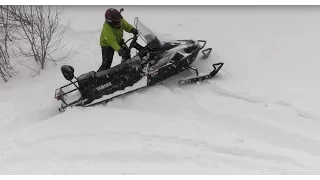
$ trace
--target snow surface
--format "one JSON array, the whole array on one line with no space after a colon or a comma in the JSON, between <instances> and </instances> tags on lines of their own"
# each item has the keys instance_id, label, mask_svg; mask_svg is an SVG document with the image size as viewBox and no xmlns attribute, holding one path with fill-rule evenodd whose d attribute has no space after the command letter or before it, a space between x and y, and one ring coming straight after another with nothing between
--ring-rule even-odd
<instances>
[{"instance_id":1,"label":"snow surface","mask_svg":"<svg viewBox=\"0 0 320 180\"><path fill-rule=\"evenodd\" d=\"M108 104L87 108L71 108L63 113L58 112L59 102L54 99L54 90L67 83L60 71L61 64L49 67L38 76L31 78L30 71L17 66L21 73L6 83L0 83L0 174L7 174L318 174L320 170L320 114L318 110L319 92L320 27L319 23L320 7L261 6L200 6L196 7L168 6L125 6L123 15L131 24L136 16L162 39L204 39L208 41L207 46L214 48L208 60L200 60L194 65L204 71L208 71L211 62L224 62L225 64L217 77L206 83L182 86L177 86L174 81L181 76L164 83L114 100ZM71 42L66 48L73 47L73 57L62 64L73 65L76 76L92 70L97 70L101 62L101 51L99 45L99 38L104 12L108 6L68 6L64 15L64 22L71 21L71 29L66 33ZM120 63L119 55L115 55L113 65ZM126 40L132 36L125 33Z\"/></svg>"}]
</instances>

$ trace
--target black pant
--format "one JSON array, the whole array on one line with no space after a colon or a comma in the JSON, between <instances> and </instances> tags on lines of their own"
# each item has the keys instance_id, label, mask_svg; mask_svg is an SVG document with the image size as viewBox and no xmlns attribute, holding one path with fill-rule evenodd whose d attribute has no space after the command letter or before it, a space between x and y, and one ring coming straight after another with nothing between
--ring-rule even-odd
<instances>
[{"instance_id":1,"label":"black pant","mask_svg":"<svg viewBox=\"0 0 320 180\"><path fill-rule=\"evenodd\" d=\"M101 47L102 59L102 63L100 67L97 71L97 72L105 70L110 68L113 61L114 53L115 52L114 49L109 46L107 47ZM129 56L123 57L122 58L121 64L122 63L131 58L130 54ZM128 49L130 52L130 50L126 44L124 43L122 43L121 46L124 49Z\"/></svg>"},{"instance_id":2,"label":"black pant","mask_svg":"<svg viewBox=\"0 0 320 180\"><path fill-rule=\"evenodd\" d=\"M97 71L98 72L104 70L109 69L112 63L114 54L114 51L112 47L101 47L102 59L102 63L100 67Z\"/></svg>"}]
</instances>

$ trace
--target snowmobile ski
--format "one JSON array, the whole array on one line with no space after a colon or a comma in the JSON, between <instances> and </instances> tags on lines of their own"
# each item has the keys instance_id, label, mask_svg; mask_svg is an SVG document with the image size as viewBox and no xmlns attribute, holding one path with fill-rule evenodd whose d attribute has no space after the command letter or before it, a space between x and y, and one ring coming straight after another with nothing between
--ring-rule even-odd
<instances>
[{"instance_id":1,"label":"snowmobile ski","mask_svg":"<svg viewBox=\"0 0 320 180\"><path fill-rule=\"evenodd\" d=\"M225 63L217 63L212 65L214 69L213 69L209 74L201 76L197 75L196 77L183 80L179 80L179 83L180 85L189 83L200 82L211 78L215 76L220 70L224 64Z\"/></svg>"},{"instance_id":2,"label":"snowmobile ski","mask_svg":"<svg viewBox=\"0 0 320 180\"><path fill-rule=\"evenodd\" d=\"M204 50L202 50L203 55L201 59L207 59L209 56L212 50L212 48L208 48Z\"/></svg>"}]
</instances>

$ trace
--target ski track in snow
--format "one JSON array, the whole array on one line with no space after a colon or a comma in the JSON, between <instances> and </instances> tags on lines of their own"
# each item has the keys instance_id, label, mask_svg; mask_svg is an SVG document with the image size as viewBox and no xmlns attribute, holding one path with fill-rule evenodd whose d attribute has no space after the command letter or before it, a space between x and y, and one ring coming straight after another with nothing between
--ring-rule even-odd
<instances>
[{"instance_id":1,"label":"ski track in snow","mask_svg":"<svg viewBox=\"0 0 320 180\"><path fill-rule=\"evenodd\" d=\"M319 141L320 115L317 111L317 95L319 87L316 82L320 74L316 71L317 63L318 33L319 27L312 22L320 15L317 9L282 8L234 8L200 7L198 15L188 13L189 8L169 11L161 16L174 18L165 25L154 23L159 17L150 13L162 13L161 8L153 8L142 11L137 7L125 7L124 15L131 23L136 15L162 39L207 39L207 47L213 47L209 60L198 60L194 65L201 71L209 71L213 62L226 62L219 74L211 80L198 84L177 86L176 81L190 74L186 72L160 84L115 99L105 105L83 108L77 107L68 109L63 114L58 111L59 104L54 98L54 89L67 83L60 72L61 64L49 68L39 76L31 78L23 72L9 82L0 84L0 174L317 174L320 169L320 146ZM100 29L102 25L101 12L105 12L105 7L76 7L81 10L69 7L66 17L72 20L72 26L66 35L70 38L73 49L73 57L64 63L74 67L76 76L98 68L101 62L99 42ZM115 53L113 65L119 63L120 59ZM79 22L78 13L87 13ZM301 68L301 58L308 63ZM298 46L298 41L306 47ZM132 36L125 34L126 39ZM181 11L178 16L175 11ZM297 28L296 23L302 23ZM294 22L289 18L295 17Z\"/></svg>"}]
</instances>

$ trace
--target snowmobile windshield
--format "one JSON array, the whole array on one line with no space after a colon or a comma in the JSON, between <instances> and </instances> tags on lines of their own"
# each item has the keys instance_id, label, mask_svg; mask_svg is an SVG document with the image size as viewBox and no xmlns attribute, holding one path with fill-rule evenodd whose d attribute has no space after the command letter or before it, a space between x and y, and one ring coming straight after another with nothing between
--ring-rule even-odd
<instances>
[{"instance_id":1,"label":"snowmobile windshield","mask_svg":"<svg viewBox=\"0 0 320 180\"><path fill-rule=\"evenodd\" d=\"M142 38L146 43L150 43L151 42L155 39L157 38L153 32L145 25L137 18L135 18L135 25L139 32Z\"/></svg>"},{"instance_id":2,"label":"snowmobile windshield","mask_svg":"<svg viewBox=\"0 0 320 180\"><path fill-rule=\"evenodd\" d=\"M149 45L149 47L157 48L161 47L161 44L159 40L155 34L145 25L137 18L135 18L135 25L138 30L143 41Z\"/></svg>"}]
</instances>

